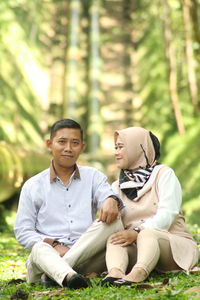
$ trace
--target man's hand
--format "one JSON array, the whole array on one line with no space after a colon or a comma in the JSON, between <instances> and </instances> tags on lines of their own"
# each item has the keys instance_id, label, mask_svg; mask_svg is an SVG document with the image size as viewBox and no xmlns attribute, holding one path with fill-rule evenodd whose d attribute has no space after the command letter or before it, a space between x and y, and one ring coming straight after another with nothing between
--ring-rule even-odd
<instances>
[{"instance_id":1,"label":"man's hand","mask_svg":"<svg viewBox=\"0 0 200 300\"><path fill-rule=\"evenodd\" d=\"M59 245L57 245L53 248L58 252L61 257L62 257L66 254L69 249L69 248L63 245L57 244Z\"/></svg>"},{"instance_id":2,"label":"man's hand","mask_svg":"<svg viewBox=\"0 0 200 300\"><path fill-rule=\"evenodd\" d=\"M106 199L101 209L100 208L100 213L98 221L101 221L106 223L109 224L116 220L118 218L119 214L119 210L117 205L117 201L114 199L110 197Z\"/></svg>"},{"instance_id":3,"label":"man's hand","mask_svg":"<svg viewBox=\"0 0 200 300\"><path fill-rule=\"evenodd\" d=\"M110 239L111 244L118 245L122 246L123 247L130 245L134 242L136 241L138 233L136 231L132 230L122 230L124 231L120 231L112 235Z\"/></svg>"}]
</instances>

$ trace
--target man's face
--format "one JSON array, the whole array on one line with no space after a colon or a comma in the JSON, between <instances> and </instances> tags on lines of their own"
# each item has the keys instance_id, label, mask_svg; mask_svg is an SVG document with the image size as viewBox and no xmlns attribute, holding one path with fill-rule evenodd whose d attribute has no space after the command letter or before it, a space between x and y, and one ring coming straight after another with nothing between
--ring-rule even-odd
<instances>
[{"instance_id":1,"label":"man's face","mask_svg":"<svg viewBox=\"0 0 200 300\"><path fill-rule=\"evenodd\" d=\"M48 148L52 153L55 167L70 168L74 166L78 158L84 147L84 144L81 138L81 134L79 129L67 128L63 128L58 130L53 138L47 141L47 144Z\"/></svg>"}]
</instances>

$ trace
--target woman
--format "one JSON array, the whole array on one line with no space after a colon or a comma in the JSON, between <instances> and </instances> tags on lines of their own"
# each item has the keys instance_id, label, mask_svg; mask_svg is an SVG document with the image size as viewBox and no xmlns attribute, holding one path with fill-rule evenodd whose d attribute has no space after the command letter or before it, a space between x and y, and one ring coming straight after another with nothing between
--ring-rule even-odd
<instances>
[{"instance_id":1,"label":"woman","mask_svg":"<svg viewBox=\"0 0 200 300\"><path fill-rule=\"evenodd\" d=\"M140 282L146 279L149 275L151 271L155 269L162 272L184 270L188 271L193 269L198 262L199 257L199 253L197 245L185 227L184 219L180 210L182 200L180 184L173 170L170 168L157 162L160 155L160 144L156 136L144 128L136 127L131 127L122 130L116 131L114 135L116 149L115 153L117 166L120 170L120 175L118 180L113 183L113 187L125 204L124 214L122 216L125 230L113 234L108 240L107 247L106 259L108 274L106 278L102 280L100 284L130 285L134 282Z\"/></svg>"}]
</instances>

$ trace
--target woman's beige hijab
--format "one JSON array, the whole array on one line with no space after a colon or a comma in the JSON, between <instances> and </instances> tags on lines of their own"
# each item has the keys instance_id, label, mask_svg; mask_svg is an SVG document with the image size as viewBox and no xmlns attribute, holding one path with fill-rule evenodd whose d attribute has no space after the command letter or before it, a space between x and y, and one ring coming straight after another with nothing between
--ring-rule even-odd
<instances>
[{"instance_id":1,"label":"woman's beige hijab","mask_svg":"<svg viewBox=\"0 0 200 300\"><path fill-rule=\"evenodd\" d=\"M119 135L121 140L123 143L126 150L127 160L127 166L125 166L125 169L133 170L137 170L137 169L149 167L154 165L155 161L155 152L153 144L150 136L150 132L147 130L143 128L139 127L130 127L125 129L116 131L114 134L114 139L116 144L117 136Z\"/></svg>"}]
</instances>

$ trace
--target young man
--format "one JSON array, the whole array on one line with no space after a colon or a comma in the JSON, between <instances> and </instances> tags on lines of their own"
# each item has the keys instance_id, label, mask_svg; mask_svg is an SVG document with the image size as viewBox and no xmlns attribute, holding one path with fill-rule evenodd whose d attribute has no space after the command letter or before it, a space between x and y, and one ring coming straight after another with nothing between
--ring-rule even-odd
<instances>
[{"instance_id":1,"label":"young man","mask_svg":"<svg viewBox=\"0 0 200 300\"><path fill-rule=\"evenodd\" d=\"M76 162L84 147L83 137L83 133L79 124L70 119L65 119L56 122L51 128L50 139L47 140L47 146L53 157L50 167L26 181L21 191L17 215L14 229L17 240L26 248L30 249L31 253L27 262L27 279L29 283L39 281L43 273L56 282L61 286L73 288L87 287L89 283L84 276L76 272L77 270L81 273L102 271L102 260L107 239L110 234L122 229L122 225L118 218L119 213L119 209L123 206L121 200L114 195L112 190L107 182L106 176L94 168L85 166L77 166ZM99 215L99 219L95 221L97 210L100 210Z\"/></svg>"}]
</instances>

